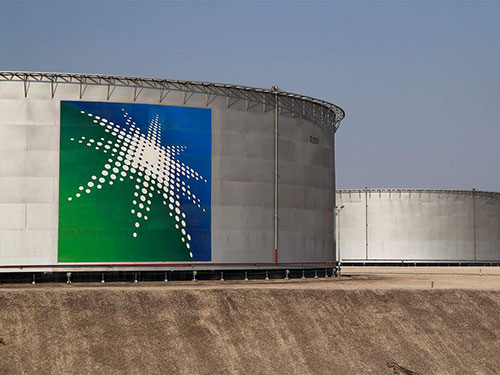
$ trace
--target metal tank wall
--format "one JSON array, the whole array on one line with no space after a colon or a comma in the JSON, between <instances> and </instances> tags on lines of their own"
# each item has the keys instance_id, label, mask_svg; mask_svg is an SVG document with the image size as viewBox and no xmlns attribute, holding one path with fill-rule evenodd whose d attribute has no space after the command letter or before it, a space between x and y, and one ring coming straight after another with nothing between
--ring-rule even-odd
<instances>
[{"instance_id":1,"label":"metal tank wall","mask_svg":"<svg viewBox=\"0 0 500 375\"><path fill-rule=\"evenodd\" d=\"M474 191L420 190L396 189L363 189L361 190L338 190L336 203L340 210L337 216L337 250L340 254L339 259L344 262L399 262L403 261L428 262L498 262L500 258L500 193Z\"/></svg>"},{"instance_id":2,"label":"metal tank wall","mask_svg":"<svg viewBox=\"0 0 500 375\"><path fill-rule=\"evenodd\" d=\"M243 108L237 107L228 112L222 104L214 112L213 130L212 183L212 208L213 212L212 229L212 253L214 262L233 262L237 263L266 262L273 262L274 256L273 227L273 138L274 121L273 111L263 112L248 112Z\"/></svg>"},{"instance_id":3,"label":"metal tank wall","mask_svg":"<svg viewBox=\"0 0 500 375\"><path fill-rule=\"evenodd\" d=\"M335 261L335 252L332 211L334 197L333 132L310 121L280 114L278 125L279 130L278 153L278 253L275 255L274 234L274 109L263 111L261 107L248 111L242 103L229 113L224 103L214 112L213 189L213 246L217 249L215 262L231 261L236 262L277 262L281 263L325 261ZM310 137L318 137L320 144L313 144Z\"/></svg>"},{"instance_id":4,"label":"metal tank wall","mask_svg":"<svg viewBox=\"0 0 500 375\"><path fill-rule=\"evenodd\" d=\"M334 134L307 121L299 119L287 119L280 122L279 154L279 260L284 262L301 261L320 261L335 258L334 232L330 229L334 227L333 209L335 205L334 182L334 168L332 146L334 142Z\"/></svg>"},{"instance_id":5,"label":"metal tank wall","mask_svg":"<svg viewBox=\"0 0 500 375\"><path fill-rule=\"evenodd\" d=\"M157 88L112 86L103 84L91 84L83 86L74 83L60 82L56 83L14 80L0 80L0 267L0 271L23 271L22 266L40 266L46 270L58 265L58 218L60 100L142 103L212 108L212 261L204 265L209 268L231 264L244 263L248 265L286 263L335 262L334 219L334 168L333 147L334 131L343 117L328 119L324 113L316 112L321 106L308 107L299 99L294 99L292 104L300 108L300 115L286 109L284 104L287 99L289 108L291 99L278 97L281 104L277 113L272 101L256 102L242 100L230 95L208 95L181 89L162 92ZM278 253L276 259L275 248L275 119L277 114L278 119ZM72 269L68 263L63 269ZM84 269L93 269L91 264Z\"/></svg>"}]
</instances>

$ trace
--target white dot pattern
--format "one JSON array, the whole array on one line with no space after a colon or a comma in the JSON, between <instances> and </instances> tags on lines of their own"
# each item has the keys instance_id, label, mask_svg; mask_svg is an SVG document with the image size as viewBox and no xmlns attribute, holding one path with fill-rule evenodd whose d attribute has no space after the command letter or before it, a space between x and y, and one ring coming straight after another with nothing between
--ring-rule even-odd
<instances>
[{"instance_id":1,"label":"white dot pattern","mask_svg":"<svg viewBox=\"0 0 500 375\"><path fill-rule=\"evenodd\" d=\"M93 121L114 137L114 141L102 139L87 139L83 135L80 139L70 138L70 142L75 142L110 155L99 175L93 175L83 186L79 186L73 196L80 199L82 190L87 194L91 194L94 190L104 188L106 183L113 186L113 181L123 181L127 177L135 182L135 189L130 212L135 218L134 224L131 230L131 237L138 238L141 223L148 220L148 214L151 210L151 200L154 195L161 197L163 205L169 208L169 216L174 217L176 222L175 227L179 232L180 238L191 258L193 257L191 246L191 236L187 231L185 219L186 215L180 205L180 196L185 197L197 207L201 209L201 201L191 190L191 186L182 179L209 183L204 177L177 158L187 147L180 145L162 146L161 141L161 125L158 114L150 122L146 135L142 133L132 117L122 108L125 125L119 125L99 116L81 111L81 115L93 117ZM72 201L73 197L69 196L67 201Z\"/></svg>"}]
</instances>

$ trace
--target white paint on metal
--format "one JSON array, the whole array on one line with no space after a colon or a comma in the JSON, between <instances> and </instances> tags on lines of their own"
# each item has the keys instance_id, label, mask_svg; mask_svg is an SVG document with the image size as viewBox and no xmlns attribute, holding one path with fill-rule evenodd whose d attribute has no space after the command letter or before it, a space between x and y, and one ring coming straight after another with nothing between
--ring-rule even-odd
<instances>
[{"instance_id":1,"label":"white paint on metal","mask_svg":"<svg viewBox=\"0 0 500 375\"><path fill-rule=\"evenodd\" d=\"M341 262L393 262L410 261L424 262L428 261L457 262L487 262L500 260L500 193L472 191L389 189L364 189L360 190L337 190L337 206L344 205L338 230L342 239Z\"/></svg>"},{"instance_id":2,"label":"white paint on metal","mask_svg":"<svg viewBox=\"0 0 500 375\"><path fill-rule=\"evenodd\" d=\"M0 265L57 265L60 107L60 100L104 101L155 104L199 107L212 108L212 263L273 263L275 244L279 242L279 262L335 262L334 236L331 229L334 224L334 186L333 131L345 114L335 105L311 98L279 91L279 137L276 157L274 132L276 95L273 91L245 87L198 82L84 75L11 72L0 72ZM275 190L273 186L276 158L279 175L277 190L279 197L279 224L277 232L273 218ZM310 137L318 138L318 144L310 144ZM80 270L68 265L63 269ZM265 111L257 104L266 104ZM317 120L313 120L313 108ZM229 96L229 109L226 100Z\"/></svg>"}]
</instances>

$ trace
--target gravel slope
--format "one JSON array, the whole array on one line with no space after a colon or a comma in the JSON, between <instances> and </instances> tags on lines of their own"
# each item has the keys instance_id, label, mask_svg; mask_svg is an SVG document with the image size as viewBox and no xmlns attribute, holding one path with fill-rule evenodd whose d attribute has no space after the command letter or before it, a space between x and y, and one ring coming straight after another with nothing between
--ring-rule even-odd
<instances>
[{"instance_id":1,"label":"gravel slope","mask_svg":"<svg viewBox=\"0 0 500 375\"><path fill-rule=\"evenodd\" d=\"M215 284L152 286L145 283L128 286L70 286L0 287L0 336L6 344L0 344L0 374L136 374L143 373L166 374L393 374L385 363L393 362L421 374L498 374L500 367L500 290L360 288L328 288L335 280L301 284L296 282L249 284L245 287L235 284L228 288Z\"/></svg>"}]
</instances>

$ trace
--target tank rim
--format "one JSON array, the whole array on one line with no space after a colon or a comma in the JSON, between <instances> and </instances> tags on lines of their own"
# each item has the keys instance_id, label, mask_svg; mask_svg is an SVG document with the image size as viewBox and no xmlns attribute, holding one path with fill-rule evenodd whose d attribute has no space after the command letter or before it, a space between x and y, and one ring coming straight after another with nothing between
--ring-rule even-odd
<instances>
[{"instance_id":1,"label":"tank rim","mask_svg":"<svg viewBox=\"0 0 500 375\"><path fill-rule=\"evenodd\" d=\"M472 189L470 190L448 189L436 189L414 188L366 188L362 189L337 189L335 193L366 193L364 192L373 193L415 193L438 194L444 194L467 195L473 195L494 198L500 200L500 192L486 191Z\"/></svg>"},{"instance_id":2,"label":"tank rim","mask_svg":"<svg viewBox=\"0 0 500 375\"><path fill-rule=\"evenodd\" d=\"M345 117L345 113L343 109L332 103L312 97L293 93L280 90L275 86L268 89L259 88L250 86L202 81L194 81L164 78L118 75L73 73L45 72L11 71L0 71L0 81L13 81L15 80L27 82L80 83L85 80L87 84L100 85L108 85L157 89L165 89L165 85L176 85L191 89L195 88L209 90L205 93L210 94L210 89L235 90L259 94L276 95L283 98L298 100L320 106L334 113L334 118L333 123L335 132L337 130L341 122Z\"/></svg>"}]
</instances>

